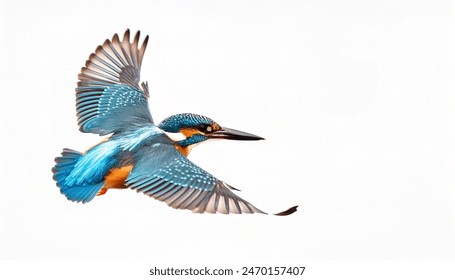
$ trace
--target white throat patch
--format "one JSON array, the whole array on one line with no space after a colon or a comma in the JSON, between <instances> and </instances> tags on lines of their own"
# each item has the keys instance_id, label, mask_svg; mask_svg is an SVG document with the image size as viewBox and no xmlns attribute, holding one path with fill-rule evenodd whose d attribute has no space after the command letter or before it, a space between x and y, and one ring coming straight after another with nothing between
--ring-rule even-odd
<instances>
[{"instance_id":1,"label":"white throat patch","mask_svg":"<svg viewBox=\"0 0 455 280\"><path fill-rule=\"evenodd\" d=\"M185 134L184 136L181 132L173 133L168 132L164 131L167 136L175 142L182 141L180 140L184 140L186 139Z\"/></svg>"}]
</instances>

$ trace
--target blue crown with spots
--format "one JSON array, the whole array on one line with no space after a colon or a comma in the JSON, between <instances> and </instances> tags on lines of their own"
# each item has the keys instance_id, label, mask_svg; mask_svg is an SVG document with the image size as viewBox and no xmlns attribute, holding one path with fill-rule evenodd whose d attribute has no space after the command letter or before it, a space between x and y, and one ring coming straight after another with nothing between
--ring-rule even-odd
<instances>
[{"instance_id":1,"label":"blue crown with spots","mask_svg":"<svg viewBox=\"0 0 455 280\"><path fill-rule=\"evenodd\" d=\"M186 128L197 128L203 126L211 125L215 122L213 120L207 117L201 115L190 113L184 113L180 114L173 115L163 120L158 126L161 129L167 132L174 133L178 133L181 129Z\"/></svg>"}]
</instances>

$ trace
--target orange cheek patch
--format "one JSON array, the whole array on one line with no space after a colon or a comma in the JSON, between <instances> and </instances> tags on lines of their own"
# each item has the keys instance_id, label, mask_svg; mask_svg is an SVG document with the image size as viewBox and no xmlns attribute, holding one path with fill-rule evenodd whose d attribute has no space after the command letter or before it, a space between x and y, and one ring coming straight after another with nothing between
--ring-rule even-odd
<instances>
[{"instance_id":1,"label":"orange cheek patch","mask_svg":"<svg viewBox=\"0 0 455 280\"><path fill-rule=\"evenodd\" d=\"M197 129L189 128L183 128L185 129L181 129L180 132L187 138L188 138L195 134L199 132Z\"/></svg>"},{"instance_id":2,"label":"orange cheek patch","mask_svg":"<svg viewBox=\"0 0 455 280\"><path fill-rule=\"evenodd\" d=\"M111 169L107 175L105 177L105 183L104 188L108 189L117 188L125 188L127 187L123 184L131 171L133 167L133 165L127 165L129 166L124 166L120 168L115 168Z\"/></svg>"}]
</instances>

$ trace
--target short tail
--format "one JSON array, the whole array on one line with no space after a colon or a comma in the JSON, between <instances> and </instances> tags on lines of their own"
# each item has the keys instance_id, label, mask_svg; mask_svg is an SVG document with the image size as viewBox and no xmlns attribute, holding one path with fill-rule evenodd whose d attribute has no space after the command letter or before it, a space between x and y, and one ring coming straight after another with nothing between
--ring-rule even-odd
<instances>
[{"instance_id":1,"label":"short tail","mask_svg":"<svg viewBox=\"0 0 455 280\"><path fill-rule=\"evenodd\" d=\"M69 185L66 181L66 179L70 174L74 168L79 159L84 155L77 151L65 148L62 153L60 157L55 158L56 165L52 169L53 174L53 178L56 182L58 187L60 188L60 192L66 196L68 200L73 201L85 203L91 201L101 189L104 183L102 182L97 184L91 185L75 185L73 184Z\"/></svg>"}]
</instances>

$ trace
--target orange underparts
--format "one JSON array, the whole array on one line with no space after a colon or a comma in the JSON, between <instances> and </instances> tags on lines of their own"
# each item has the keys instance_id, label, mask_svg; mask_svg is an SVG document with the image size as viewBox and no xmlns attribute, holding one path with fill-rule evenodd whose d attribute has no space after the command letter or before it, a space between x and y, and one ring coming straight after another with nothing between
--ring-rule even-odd
<instances>
[{"instance_id":1,"label":"orange underparts","mask_svg":"<svg viewBox=\"0 0 455 280\"><path fill-rule=\"evenodd\" d=\"M191 150L189 146L185 147L183 147L177 144L175 144L176 149L183 155L186 157L187 157L190 152L190 150Z\"/></svg>"},{"instance_id":2,"label":"orange underparts","mask_svg":"<svg viewBox=\"0 0 455 280\"><path fill-rule=\"evenodd\" d=\"M103 187L98 193L97 195L102 195L106 193L108 189L121 189L126 188L125 184L124 184L126 179L130 173L133 167L133 165L129 165L118 168L115 168L111 169L104 179L105 179L105 183Z\"/></svg>"}]
</instances>

